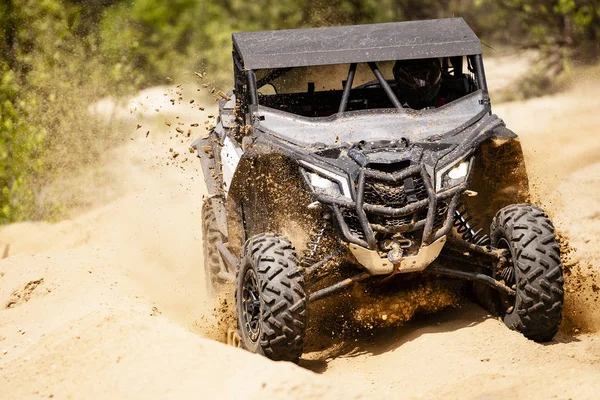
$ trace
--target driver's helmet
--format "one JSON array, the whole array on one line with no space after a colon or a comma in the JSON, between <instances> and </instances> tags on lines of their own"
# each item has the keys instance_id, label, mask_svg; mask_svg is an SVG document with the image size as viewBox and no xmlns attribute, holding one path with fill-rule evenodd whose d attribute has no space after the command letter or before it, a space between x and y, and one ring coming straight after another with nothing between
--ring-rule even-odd
<instances>
[{"instance_id":1,"label":"driver's helmet","mask_svg":"<svg viewBox=\"0 0 600 400\"><path fill-rule=\"evenodd\" d=\"M441 64L439 58L429 58L431 59L411 60L400 60L396 61L393 67L393 73L399 96L401 101L408 103L409 107L417 109L427 107L432 105L434 99L438 93L440 87L441 75Z\"/></svg>"}]
</instances>

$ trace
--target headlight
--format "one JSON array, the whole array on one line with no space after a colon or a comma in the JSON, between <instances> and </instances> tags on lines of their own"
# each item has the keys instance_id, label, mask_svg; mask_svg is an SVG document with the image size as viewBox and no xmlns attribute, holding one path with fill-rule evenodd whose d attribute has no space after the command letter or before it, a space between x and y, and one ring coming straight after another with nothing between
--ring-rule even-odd
<instances>
[{"instance_id":1,"label":"headlight","mask_svg":"<svg viewBox=\"0 0 600 400\"><path fill-rule=\"evenodd\" d=\"M312 172L307 172L308 179L310 184L313 188L315 192L319 194L323 194L335 197L342 195L341 189L338 183Z\"/></svg>"},{"instance_id":2,"label":"headlight","mask_svg":"<svg viewBox=\"0 0 600 400\"><path fill-rule=\"evenodd\" d=\"M320 167L301 160L300 164L307 168L302 170L308 182L316 193L336 197L343 196L352 199L347 178Z\"/></svg>"},{"instance_id":3,"label":"headlight","mask_svg":"<svg viewBox=\"0 0 600 400\"><path fill-rule=\"evenodd\" d=\"M454 167L447 173L447 177L451 180L464 180L468 172L469 163L467 161L463 161L458 165Z\"/></svg>"},{"instance_id":4,"label":"headlight","mask_svg":"<svg viewBox=\"0 0 600 400\"><path fill-rule=\"evenodd\" d=\"M472 158L465 160L461 160L442 169L436 173L436 191L439 191L456 186L464 182L469 173Z\"/></svg>"}]
</instances>

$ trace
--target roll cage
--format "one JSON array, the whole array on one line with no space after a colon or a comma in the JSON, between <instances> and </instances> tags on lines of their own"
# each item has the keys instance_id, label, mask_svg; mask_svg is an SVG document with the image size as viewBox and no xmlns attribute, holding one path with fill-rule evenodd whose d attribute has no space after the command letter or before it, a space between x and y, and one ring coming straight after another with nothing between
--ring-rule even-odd
<instances>
[{"instance_id":1,"label":"roll cage","mask_svg":"<svg viewBox=\"0 0 600 400\"><path fill-rule=\"evenodd\" d=\"M464 56L467 60L468 71L472 76L473 87L488 92L481 53L481 42L461 17L446 19L337 27L238 33L233 34L233 55L236 102L244 115L249 114L252 106L264 102L266 107L297 103L305 108L314 108L313 116L331 115L336 112L340 114L352 108L349 104L353 99L370 96L379 104L378 108L402 108L402 104L394 90L394 83L385 79L377 62L430 58L439 58L443 60L443 67L446 72L452 70L454 78L462 78ZM314 87L308 83L307 92L281 95L260 96L257 90L298 67L349 64L348 71L342 89L322 92L318 104L326 104L327 113L308 103L308 98L314 97ZM377 87L352 88L357 66L366 62L375 78ZM258 70L271 71L257 80Z\"/></svg>"}]
</instances>

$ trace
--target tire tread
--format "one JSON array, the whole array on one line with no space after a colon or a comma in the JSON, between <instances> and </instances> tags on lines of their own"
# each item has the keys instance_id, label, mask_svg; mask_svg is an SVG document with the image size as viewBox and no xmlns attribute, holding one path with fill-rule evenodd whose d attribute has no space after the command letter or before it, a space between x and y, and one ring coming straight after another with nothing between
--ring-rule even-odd
<instances>
[{"instance_id":1,"label":"tire tread","mask_svg":"<svg viewBox=\"0 0 600 400\"><path fill-rule=\"evenodd\" d=\"M491 229L492 244L496 245L503 236L510 245L516 266L517 288L514 312L504 315L504 322L512 329L520 331L527 337L536 341L550 341L556 333L562 320L563 298L564 294L561 259L554 228L547 214L538 207L528 204L517 204L500 210L493 219Z\"/></svg>"},{"instance_id":2,"label":"tire tread","mask_svg":"<svg viewBox=\"0 0 600 400\"><path fill-rule=\"evenodd\" d=\"M306 321L306 310L307 298L304 286L304 277L301 270L298 266L298 259L293 246L288 240L274 233L264 233L252 237L246 244L241 262L250 263L255 266L262 294L262 310L261 331L258 351L273 360L280 360L297 362L303 351ZM244 268L238 268L237 283L239 289L240 272ZM240 318L238 314L238 328L243 336L240 326ZM238 290L236 290L236 305L238 300Z\"/></svg>"}]
</instances>

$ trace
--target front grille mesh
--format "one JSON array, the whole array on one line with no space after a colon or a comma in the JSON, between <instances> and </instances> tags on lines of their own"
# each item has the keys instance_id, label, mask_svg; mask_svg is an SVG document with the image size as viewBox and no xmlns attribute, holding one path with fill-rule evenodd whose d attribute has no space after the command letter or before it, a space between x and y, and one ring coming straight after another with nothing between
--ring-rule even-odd
<instances>
[{"instance_id":1,"label":"front grille mesh","mask_svg":"<svg viewBox=\"0 0 600 400\"><path fill-rule=\"evenodd\" d=\"M429 199L424 179L417 173L399 182L391 182L387 180L383 180L367 175L363 193L363 204L368 205L399 209L416 202ZM367 219L376 236L397 233L401 233L403 237L408 238L419 243L417 237L424 227L429 205L424 205L408 215L390 217L371 211L366 212ZM354 209L341 207L340 211L347 226L352 236L361 240L366 240L366 235L361 225L358 217ZM447 216L449 205L447 201L438 201L433 223L434 232L442 228Z\"/></svg>"},{"instance_id":2,"label":"front grille mesh","mask_svg":"<svg viewBox=\"0 0 600 400\"><path fill-rule=\"evenodd\" d=\"M406 204L406 196L403 185L393 186L386 182L365 182L364 203L383 206L399 206L401 207Z\"/></svg>"},{"instance_id":3,"label":"front grille mesh","mask_svg":"<svg viewBox=\"0 0 600 400\"><path fill-rule=\"evenodd\" d=\"M441 201L442 202L438 202L433 227L434 231L439 229L442 228L447 216L449 205L447 202Z\"/></svg>"},{"instance_id":4,"label":"front grille mesh","mask_svg":"<svg viewBox=\"0 0 600 400\"><path fill-rule=\"evenodd\" d=\"M365 183L364 196L364 203L374 205L395 208L401 208L409 204L409 201L405 187L406 180L399 182L391 182L372 179L367 179ZM421 209L417 215L412 214L396 217L388 217L377 215L368 215L369 221L373 224L379 225L390 231L401 231L405 226L423 219L426 217L426 207L424 214ZM427 199L427 191L422 178L418 176L414 176L406 179L411 179L413 188L410 193L412 202Z\"/></svg>"},{"instance_id":5,"label":"front grille mesh","mask_svg":"<svg viewBox=\"0 0 600 400\"><path fill-rule=\"evenodd\" d=\"M374 205L400 208L407 205L407 194L404 186L404 182L400 182L396 183L376 180L368 180L365 182L364 197L364 203ZM427 191L422 178L418 177L412 177L413 185L414 186L413 193L418 201L423 200L427 198Z\"/></svg>"},{"instance_id":6,"label":"front grille mesh","mask_svg":"<svg viewBox=\"0 0 600 400\"><path fill-rule=\"evenodd\" d=\"M428 195L427 194L427 190L424 183L422 178L418 177L413 177L414 184L415 188L415 192L416 196L419 201L422 200L427 199Z\"/></svg>"},{"instance_id":7,"label":"front grille mesh","mask_svg":"<svg viewBox=\"0 0 600 400\"><path fill-rule=\"evenodd\" d=\"M348 209L342 209L341 212L344 219L352 235L362 240L365 240L365 235L357 215L355 214L354 210Z\"/></svg>"},{"instance_id":8,"label":"front grille mesh","mask_svg":"<svg viewBox=\"0 0 600 400\"><path fill-rule=\"evenodd\" d=\"M389 217L387 218L383 217L384 221L384 224L389 227L401 227L407 225L411 223L413 218L412 215L405 215L407 216L393 217Z\"/></svg>"}]
</instances>

